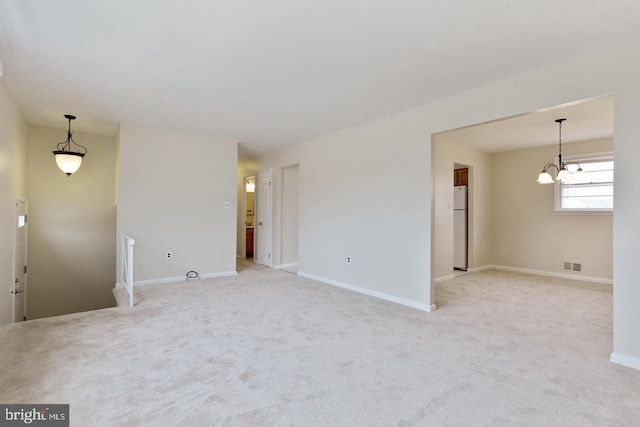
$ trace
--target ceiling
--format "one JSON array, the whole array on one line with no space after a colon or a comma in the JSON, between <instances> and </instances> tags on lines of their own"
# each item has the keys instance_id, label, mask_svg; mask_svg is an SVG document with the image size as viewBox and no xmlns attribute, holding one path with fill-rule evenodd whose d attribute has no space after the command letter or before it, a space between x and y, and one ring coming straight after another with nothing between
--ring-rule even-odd
<instances>
[{"instance_id":1,"label":"ceiling","mask_svg":"<svg viewBox=\"0 0 640 427\"><path fill-rule=\"evenodd\" d=\"M439 136L450 141L455 141L487 152L493 153L558 144L559 136L559 127L555 120L562 118L566 119L562 125L562 142L566 143L601 138L612 137L614 133L614 96L608 96L595 99L558 106L527 114L445 132Z\"/></svg>"},{"instance_id":2,"label":"ceiling","mask_svg":"<svg viewBox=\"0 0 640 427\"><path fill-rule=\"evenodd\" d=\"M113 135L121 122L240 141L243 153L256 153L304 141L414 107L558 61L640 37L640 3L636 0L458 0L454 1L412 0L291 0L267 1L189 0L0 0L0 59L7 84L30 124L66 128L65 114L77 115L73 130ZM543 119L547 141L552 144L556 127L552 115ZM493 140L493 150L500 150L500 143ZM568 132L576 118L566 122Z\"/></svg>"}]
</instances>

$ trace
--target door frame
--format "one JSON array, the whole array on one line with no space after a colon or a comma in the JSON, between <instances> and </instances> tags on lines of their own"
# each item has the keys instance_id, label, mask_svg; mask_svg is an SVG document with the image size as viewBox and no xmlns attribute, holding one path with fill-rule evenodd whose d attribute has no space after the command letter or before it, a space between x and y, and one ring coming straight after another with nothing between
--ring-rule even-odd
<instances>
[{"instance_id":1,"label":"door frame","mask_svg":"<svg viewBox=\"0 0 640 427\"><path fill-rule=\"evenodd\" d=\"M11 297L11 322L14 323L18 320L15 319L16 307L15 280L17 272L16 270L17 252L17 237L19 224L18 221L18 203L24 203L25 207L25 216L26 218L24 228L24 262L26 267L27 262L28 222L28 202L26 198L15 196L14 199L14 210L13 245L12 254L13 252L12 263L12 282L10 287ZM28 275L25 271L24 276L23 290L24 313L25 319L27 316L27 310L28 306L27 301L27 295Z\"/></svg>"}]
</instances>

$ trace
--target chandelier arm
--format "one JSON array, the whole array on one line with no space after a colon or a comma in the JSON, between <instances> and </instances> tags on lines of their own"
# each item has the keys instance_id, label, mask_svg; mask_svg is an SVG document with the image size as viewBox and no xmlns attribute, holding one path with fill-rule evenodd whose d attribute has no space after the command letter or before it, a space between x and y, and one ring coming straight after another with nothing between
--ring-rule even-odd
<instances>
[{"instance_id":1,"label":"chandelier arm","mask_svg":"<svg viewBox=\"0 0 640 427\"><path fill-rule=\"evenodd\" d=\"M71 143L72 143L83 150L85 151L78 150L77 152L84 154L86 154L88 151L86 147L82 145L77 143L72 137L72 132L68 132L68 139L57 144L57 150L59 151L63 151L72 152L71 149Z\"/></svg>"},{"instance_id":2,"label":"chandelier arm","mask_svg":"<svg viewBox=\"0 0 640 427\"><path fill-rule=\"evenodd\" d=\"M69 138L71 142L72 142L77 146L83 149L84 151L83 155L84 154L86 154L88 150L87 149L86 147L82 145L77 143L71 136Z\"/></svg>"},{"instance_id":3,"label":"chandelier arm","mask_svg":"<svg viewBox=\"0 0 640 427\"><path fill-rule=\"evenodd\" d=\"M581 168L581 165L577 162L569 162L564 164L565 166L573 164L578 165L579 168Z\"/></svg>"},{"instance_id":4,"label":"chandelier arm","mask_svg":"<svg viewBox=\"0 0 640 427\"><path fill-rule=\"evenodd\" d=\"M543 167L542 172L547 172L549 168L550 168L552 167L556 169L556 173L557 172L561 169L558 166L552 163L548 163Z\"/></svg>"},{"instance_id":5,"label":"chandelier arm","mask_svg":"<svg viewBox=\"0 0 640 427\"><path fill-rule=\"evenodd\" d=\"M70 151L70 148L69 139L65 140L67 141L63 141L57 144L57 150L60 151Z\"/></svg>"}]
</instances>

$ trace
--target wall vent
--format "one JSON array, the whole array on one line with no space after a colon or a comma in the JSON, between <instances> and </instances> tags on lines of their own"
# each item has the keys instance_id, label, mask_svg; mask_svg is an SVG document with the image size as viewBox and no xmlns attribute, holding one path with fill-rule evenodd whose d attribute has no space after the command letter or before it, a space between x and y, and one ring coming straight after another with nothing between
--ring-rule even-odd
<instances>
[{"instance_id":1,"label":"wall vent","mask_svg":"<svg viewBox=\"0 0 640 427\"><path fill-rule=\"evenodd\" d=\"M566 262L567 261L563 262L563 269L566 271L581 272L582 270L582 263Z\"/></svg>"}]
</instances>

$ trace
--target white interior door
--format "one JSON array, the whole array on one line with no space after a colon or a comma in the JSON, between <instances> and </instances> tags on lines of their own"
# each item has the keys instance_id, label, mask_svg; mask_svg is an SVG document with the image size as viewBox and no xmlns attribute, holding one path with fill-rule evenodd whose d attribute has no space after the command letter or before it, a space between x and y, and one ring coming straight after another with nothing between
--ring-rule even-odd
<instances>
[{"instance_id":1,"label":"white interior door","mask_svg":"<svg viewBox=\"0 0 640 427\"><path fill-rule=\"evenodd\" d=\"M26 252L27 207L26 201L22 200L16 200L16 233L14 258L15 260L15 277L11 292L12 296L13 322L17 322L26 320L26 277L27 273Z\"/></svg>"},{"instance_id":2,"label":"white interior door","mask_svg":"<svg viewBox=\"0 0 640 427\"><path fill-rule=\"evenodd\" d=\"M257 189L258 195L257 214L257 224L254 222L254 230L257 230L258 263L267 266L271 267L271 248L272 222L271 218L272 202L272 170L269 169L258 173L258 178Z\"/></svg>"}]
</instances>

